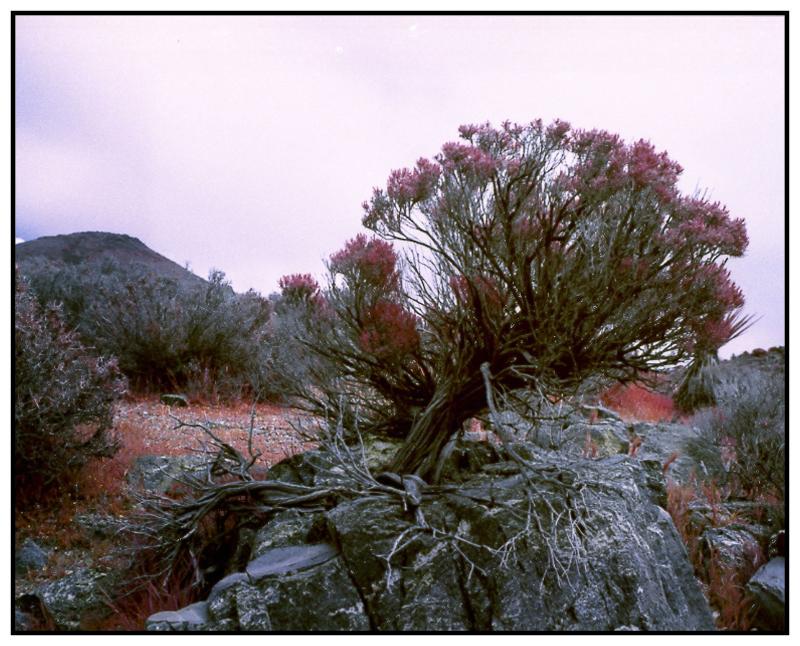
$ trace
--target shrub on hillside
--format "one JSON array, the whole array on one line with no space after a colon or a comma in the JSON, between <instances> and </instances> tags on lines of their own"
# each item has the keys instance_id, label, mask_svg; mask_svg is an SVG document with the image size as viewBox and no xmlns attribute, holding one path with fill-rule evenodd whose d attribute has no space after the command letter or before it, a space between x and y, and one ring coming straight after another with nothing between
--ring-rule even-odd
<instances>
[{"instance_id":1,"label":"shrub on hillside","mask_svg":"<svg viewBox=\"0 0 800 646\"><path fill-rule=\"evenodd\" d=\"M110 431L112 420L112 404L124 393L125 385L114 360L92 356L79 342L76 334L65 329L58 308L41 308L17 272L15 299L15 477L19 493L18 502L36 499L63 488L82 465L91 458L112 456L118 445Z\"/></svg>"},{"instance_id":2,"label":"shrub on hillside","mask_svg":"<svg viewBox=\"0 0 800 646\"><path fill-rule=\"evenodd\" d=\"M316 281L309 275L286 275L278 281L282 293L270 295L272 309L269 342L262 345L263 371L262 389L266 393L278 397L291 399L304 393L309 383L329 382L336 378L337 370L330 359L310 351L303 340L304 332L315 317L320 307L324 307L324 298ZM302 400L294 402L302 407Z\"/></svg>"},{"instance_id":3,"label":"shrub on hillside","mask_svg":"<svg viewBox=\"0 0 800 646\"><path fill-rule=\"evenodd\" d=\"M122 266L109 258L94 263L61 266L42 260L26 263L26 274L30 279L32 290L43 305L57 303L62 308L67 326L78 331L83 344L118 358L120 367L136 390L185 389L197 395L236 396L266 391L267 338L270 307L267 300L252 292L236 296L221 271L212 271L207 284L198 286L155 275L144 266Z\"/></svg>"}]
</instances>

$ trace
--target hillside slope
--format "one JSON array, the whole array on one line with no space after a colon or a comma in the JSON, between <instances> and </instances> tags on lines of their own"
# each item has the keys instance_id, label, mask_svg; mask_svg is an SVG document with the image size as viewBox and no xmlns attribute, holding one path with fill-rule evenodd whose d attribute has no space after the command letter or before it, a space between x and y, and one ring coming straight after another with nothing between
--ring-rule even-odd
<instances>
[{"instance_id":1,"label":"hillside slope","mask_svg":"<svg viewBox=\"0 0 800 646\"><path fill-rule=\"evenodd\" d=\"M15 261L23 270L27 264L45 260L56 265L83 265L89 263L93 264L109 259L117 262L121 267L136 266L156 275L172 279L187 287L200 285L207 282L171 260L152 250L138 239L124 234L101 232L81 232L70 234L43 237L15 245Z\"/></svg>"}]
</instances>

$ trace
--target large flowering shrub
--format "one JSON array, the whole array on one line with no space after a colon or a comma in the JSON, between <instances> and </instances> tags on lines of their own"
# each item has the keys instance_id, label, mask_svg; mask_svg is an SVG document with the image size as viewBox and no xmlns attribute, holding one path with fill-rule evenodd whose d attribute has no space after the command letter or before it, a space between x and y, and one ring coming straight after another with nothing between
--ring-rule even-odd
<instances>
[{"instance_id":1,"label":"large flowering shrub","mask_svg":"<svg viewBox=\"0 0 800 646\"><path fill-rule=\"evenodd\" d=\"M326 299L334 317L310 337L310 346L339 364L346 393L376 392L380 404L364 403L369 429L392 430L408 438L391 466L399 471L427 473L438 452L459 423L485 406L480 365L488 362L496 386L510 388L531 385L555 395L597 374L626 382L642 373L713 353L741 329L743 298L724 266L726 256L740 256L748 245L744 222L733 218L721 204L681 193L676 185L683 168L644 140L630 144L603 130L577 130L561 120L547 126L536 120L530 124L470 125L460 127L461 141L446 143L433 159L419 159L413 167L391 172L385 189L376 188L364 206L363 224L379 237L358 236L330 259L331 280Z\"/></svg>"}]
</instances>

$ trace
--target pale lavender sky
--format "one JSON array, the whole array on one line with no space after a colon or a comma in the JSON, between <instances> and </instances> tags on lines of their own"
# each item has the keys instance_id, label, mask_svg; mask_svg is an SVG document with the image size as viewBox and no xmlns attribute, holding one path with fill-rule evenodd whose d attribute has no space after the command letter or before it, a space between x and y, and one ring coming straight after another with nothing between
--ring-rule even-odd
<instances>
[{"instance_id":1,"label":"pale lavender sky","mask_svg":"<svg viewBox=\"0 0 800 646\"><path fill-rule=\"evenodd\" d=\"M656 16L590 17L501 16L263 17L237 16L17 16L16 21L16 236L23 239L88 230L127 233L204 277L212 266L224 270L239 292L251 287L268 295L282 274L300 272L324 276L323 260L360 230L361 203L393 170L435 153L445 141L454 140L460 123L566 119L577 127L608 129L630 140L646 137L685 167L682 189L705 188L747 222L751 243L746 257L728 263L747 298L747 311L763 317L746 336L728 345L721 355L784 343L784 30L782 17Z\"/></svg>"}]
</instances>

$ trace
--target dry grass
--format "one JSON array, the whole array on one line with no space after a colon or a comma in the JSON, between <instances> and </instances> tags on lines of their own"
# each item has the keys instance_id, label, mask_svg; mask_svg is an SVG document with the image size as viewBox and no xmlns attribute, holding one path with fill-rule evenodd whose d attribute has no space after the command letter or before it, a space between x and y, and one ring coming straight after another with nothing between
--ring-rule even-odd
<instances>
[{"instance_id":1,"label":"dry grass","mask_svg":"<svg viewBox=\"0 0 800 646\"><path fill-rule=\"evenodd\" d=\"M748 545L746 562L743 566L737 567L725 564L718 553L704 554L700 537L701 529L692 522L689 505L700 498L711 507L711 523L714 527L731 523L734 519L719 514L722 492L714 483L700 483L699 488L702 493L698 494L698 483L678 484L667 478L668 510L687 549L688 555L697 575L703 583L709 603L718 613L716 621L718 630L748 632L752 627L754 616L754 606L746 591L746 584L756 571L765 561L765 556L757 544Z\"/></svg>"},{"instance_id":2,"label":"dry grass","mask_svg":"<svg viewBox=\"0 0 800 646\"><path fill-rule=\"evenodd\" d=\"M600 397L603 404L617 412L627 422L641 421L646 422L652 422L671 421L676 418L677 413L671 397L653 391L640 384L617 385L610 388Z\"/></svg>"}]
</instances>

